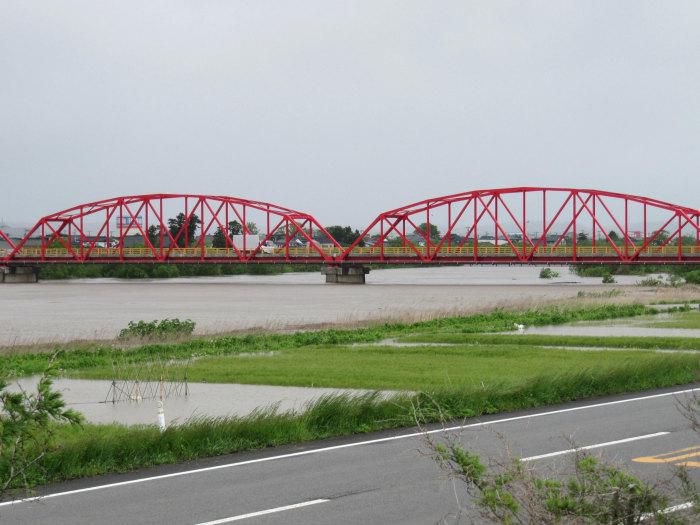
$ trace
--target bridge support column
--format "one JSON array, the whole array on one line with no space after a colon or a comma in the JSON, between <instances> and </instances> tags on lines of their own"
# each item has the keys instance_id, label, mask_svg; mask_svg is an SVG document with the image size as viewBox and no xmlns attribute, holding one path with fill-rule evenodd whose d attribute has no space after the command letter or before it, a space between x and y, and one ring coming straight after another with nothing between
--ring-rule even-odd
<instances>
[{"instance_id":1,"label":"bridge support column","mask_svg":"<svg viewBox=\"0 0 700 525\"><path fill-rule=\"evenodd\" d=\"M370 272L370 268L360 264L342 264L338 266L327 265L323 267L322 272L326 277L326 283L345 284L365 284L365 275Z\"/></svg>"},{"instance_id":2,"label":"bridge support column","mask_svg":"<svg viewBox=\"0 0 700 525\"><path fill-rule=\"evenodd\" d=\"M4 283L8 284L13 283L37 283L39 279L39 267L23 266L16 267L12 266L8 267L4 266L0 266L0 283Z\"/></svg>"}]
</instances>

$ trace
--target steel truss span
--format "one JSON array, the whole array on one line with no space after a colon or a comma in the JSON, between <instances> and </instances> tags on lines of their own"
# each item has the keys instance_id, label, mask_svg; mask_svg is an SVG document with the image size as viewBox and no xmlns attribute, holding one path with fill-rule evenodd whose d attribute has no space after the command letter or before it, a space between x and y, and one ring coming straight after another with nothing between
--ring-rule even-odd
<instances>
[{"instance_id":1,"label":"steel truss span","mask_svg":"<svg viewBox=\"0 0 700 525\"><path fill-rule=\"evenodd\" d=\"M665 264L700 263L700 210L649 198L589 189L523 187L474 191L433 198L381 213L350 247L342 247L312 215L273 204L233 197L183 194L160 194L127 196L84 204L43 217L20 239L14 239L0 230L0 263L7 265L37 265L51 263L323 263L332 265L349 264L578 264L582 263Z\"/></svg>"},{"instance_id":2,"label":"steel truss span","mask_svg":"<svg viewBox=\"0 0 700 525\"><path fill-rule=\"evenodd\" d=\"M166 262L189 263L216 262L244 263L265 262L332 262L333 258L313 239L320 231L337 251L342 251L341 247L311 215L273 204L232 197L183 194L152 194L121 197L84 204L43 217L16 244L0 231L0 237L10 244L1 262L22 264L45 263L123 263Z\"/></svg>"},{"instance_id":3,"label":"steel truss span","mask_svg":"<svg viewBox=\"0 0 700 525\"><path fill-rule=\"evenodd\" d=\"M609 263L634 264L656 263L667 264L700 263L700 211L650 198L588 189L519 187L473 191L429 199L381 213L352 245L342 255L343 261L360 263L380 261L389 264L401 263L550 264Z\"/></svg>"}]
</instances>

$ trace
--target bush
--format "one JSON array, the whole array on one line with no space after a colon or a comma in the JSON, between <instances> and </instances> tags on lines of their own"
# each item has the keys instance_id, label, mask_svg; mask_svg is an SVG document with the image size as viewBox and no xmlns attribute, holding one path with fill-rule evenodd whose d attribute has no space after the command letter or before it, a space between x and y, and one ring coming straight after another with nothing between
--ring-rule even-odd
<instances>
[{"instance_id":1,"label":"bush","mask_svg":"<svg viewBox=\"0 0 700 525\"><path fill-rule=\"evenodd\" d=\"M539 278L544 279L550 279L555 278L560 276L559 272L555 271L548 267L547 267L545 268L544 268L540 271Z\"/></svg>"},{"instance_id":2,"label":"bush","mask_svg":"<svg viewBox=\"0 0 700 525\"><path fill-rule=\"evenodd\" d=\"M602 282L604 284L611 284L616 283L616 281L613 275L609 273L607 273L603 275Z\"/></svg>"},{"instance_id":3,"label":"bush","mask_svg":"<svg viewBox=\"0 0 700 525\"><path fill-rule=\"evenodd\" d=\"M643 279L637 283L638 286L647 287L654 287L663 286L664 282L660 279L655 277L648 277L650 278Z\"/></svg>"},{"instance_id":4,"label":"bush","mask_svg":"<svg viewBox=\"0 0 700 525\"><path fill-rule=\"evenodd\" d=\"M158 265L155 269L153 273L153 277L160 278L170 278L179 277L180 273L176 265Z\"/></svg>"},{"instance_id":5,"label":"bush","mask_svg":"<svg viewBox=\"0 0 700 525\"><path fill-rule=\"evenodd\" d=\"M145 338L165 336L171 336L190 335L194 330L196 323L188 319L184 321L176 319L164 319L160 321L153 321L149 322L141 321L136 322L130 321L127 328L121 330L118 337L120 339L126 339L136 337L141 338Z\"/></svg>"},{"instance_id":6,"label":"bush","mask_svg":"<svg viewBox=\"0 0 700 525\"><path fill-rule=\"evenodd\" d=\"M686 276L684 276L686 282L688 283L695 284L700 284L700 270L694 270L684 275Z\"/></svg>"}]
</instances>

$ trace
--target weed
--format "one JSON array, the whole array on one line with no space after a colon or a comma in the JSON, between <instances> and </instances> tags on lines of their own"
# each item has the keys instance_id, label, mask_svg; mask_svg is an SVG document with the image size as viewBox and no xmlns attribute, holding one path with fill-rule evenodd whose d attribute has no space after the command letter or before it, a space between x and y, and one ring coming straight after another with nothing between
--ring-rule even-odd
<instances>
[{"instance_id":1,"label":"weed","mask_svg":"<svg viewBox=\"0 0 700 525\"><path fill-rule=\"evenodd\" d=\"M174 319L164 319L160 321L153 321L149 322L143 321L130 321L127 328L121 330L118 336L119 339L138 338L159 338L171 336L191 335L195 328L195 322L188 320L182 321L176 318Z\"/></svg>"}]
</instances>

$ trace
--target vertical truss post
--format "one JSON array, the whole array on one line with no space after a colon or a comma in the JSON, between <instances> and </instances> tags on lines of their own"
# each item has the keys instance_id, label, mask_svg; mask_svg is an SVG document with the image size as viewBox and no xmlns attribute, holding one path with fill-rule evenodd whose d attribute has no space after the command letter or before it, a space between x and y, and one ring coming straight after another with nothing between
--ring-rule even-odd
<instances>
[{"instance_id":1,"label":"vertical truss post","mask_svg":"<svg viewBox=\"0 0 700 525\"><path fill-rule=\"evenodd\" d=\"M597 195L593 194L592 201L592 248L593 254L596 254L596 243L597 245L596 238L597 234L596 229L596 196Z\"/></svg>"},{"instance_id":2,"label":"vertical truss post","mask_svg":"<svg viewBox=\"0 0 700 525\"><path fill-rule=\"evenodd\" d=\"M426 210L426 256L429 258L431 255L431 235L430 212L430 202L427 203Z\"/></svg>"},{"instance_id":3,"label":"vertical truss post","mask_svg":"<svg viewBox=\"0 0 700 525\"><path fill-rule=\"evenodd\" d=\"M499 217L498 219L499 210L498 205L500 197L498 194L494 200L495 205L494 226L494 236L496 251L500 256L500 250L498 249L499 243ZM474 206L476 202L474 198Z\"/></svg>"},{"instance_id":4,"label":"vertical truss post","mask_svg":"<svg viewBox=\"0 0 700 525\"><path fill-rule=\"evenodd\" d=\"M80 249L79 251L81 260L84 260L84 250L83 246L85 241L84 236L84 211L83 207L81 207L80 212Z\"/></svg>"},{"instance_id":5,"label":"vertical truss post","mask_svg":"<svg viewBox=\"0 0 700 525\"><path fill-rule=\"evenodd\" d=\"M629 258L630 254L629 243L629 212L628 210L629 202L627 198L625 198L625 258Z\"/></svg>"},{"instance_id":6,"label":"vertical truss post","mask_svg":"<svg viewBox=\"0 0 700 525\"><path fill-rule=\"evenodd\" d=\"M647 225L647 204L648 203L644 202L643 207L643 233L644 243L643 245L647 243L648 234Z\"/></svg>"},{"instance_id":7,"label":"vertical truss post","mask_svg":"<svg viewBox=\"0 0 700 525\"><path fill-rule=\"evenodd\" d=\"M678 214L678 260L681 261L682 259L682 231L683 227L682 224L681 216L682 215Z\"/></svg>"},{"instance_id":8,"label":"vertical truss post","mask_svg":"<svg viewBox=\"0 0 700 525\"><path fill-rule=\"evenodd\" d=\"M123 210L122 201L120 201L119 208L119 256L121 261L125 260L124 259L123 248L124 241L123 226Z\"/></svg>"},{"instance_id":9,"label":"vertical truss post","mask_svg":"<svg viewBox=\"0 0 700 525\"><path fill-rule=\"evenodd\" d=\"M204 205L204 199L200 199L200 215L201 219L200 234L200 260L204 262L205 254L205 236L207 232L205 230Z\"/></svg>"},{"instance_id":10,"label":"vertical truss post","mask_svg":"<svg viewBox=\"0 0 700 525\"><path fill-rule=\"evenodd\" d=\"M45 238L45 223L46 222L42 221L41 228L41 260L45 262L45 253L46 249Z\"/></svg>"},{"instance_id":11,"label":"vertical truss post","mask_svg":"<svg viewBox=\"0 0 700 525\"><path fill-rule=\"evenodd\" d=\"M572 201L573 207L573 213L572 236L572 243L573 251L572 253L573 261L577 261L577 213L576 200L578 197L578 192L572 192L573 197Z\"/></svg>"},{"instance_id":12,"label":"vertical truss post","mask_svg":"<svg viewBox=\"0 0 700 525\"><path fill-rule=\"evenodd\" d=\"M111 256L111 251L110 228L110 221L111 217L110 213L106 208L105 212L106 232L106 238L105 247L107 248L107 252L108 256Z\"/></svg>"},{"instance_id":13,"label":"vertical truss post","mask_svg":"<svg viewBox=\"0 0 700 525\"><path fill-rule=\"evenodd\" d=\"M546 194L546 190L543 190L543 200L542 221L543 219L542 228L542 243L545 248L547 245L546 235L547 225L547 213Z\"/></svg>"},{"instance_id":14,"label":"vertical truss post","mask_svg":"<svg viewBox=\"0 0 700 525\"><path fill-rule=\"evenodd\" d=\"M380 245L380 260L384 261L384 223L385 219L383 217L380 223L380 241L379 239Z\"/></svg>"},{"instance_id":15,"label":"vertical truss post","mask_svg":"<svg viewBox=\"0 0 700 525\"><path fill-rule=\"evenodd\" d=\"M164 229L165 227L163 215L163 199L161 196L159 206L159 231L160 253L160 259L163 260L164 258Z\"/></svg>"},{"instance_id":16,"label":"vertical truss post","mask_svg":"<svg viewBox=\"0 0 700 525\"><path fill-rule=\"evenodd\" d=\"M448 250L451 254L452 240L452 203L451 200L448 204L448 225L449 229L448 236Z\"/></svg>"},{"instance_id":17,"label":"vertical truss post","mask_svg":"<svg viewBox=\"0 0 700 525\"><path fill-rule=\"evenodd\" d=\"M189 213L188 198L186 195L184 199L185 203L184 226L185 239L184 240L184 248L187 249L189 242Z\"/></svg>"},{"instance_id":18,"label":"vertical truss post","mask_svg":"<svg viewBox=\"0 0 700 525\"><path fill-rule=\"evenodd\" d=\"M473 218L473 261L477 263L478 255L477 253L478 249L477 226L477 203L474 199Z\"/></svg>"},{"instance_id":19,"label":"vertical truss post","mask_svg":"<svg viewBox=\"0 0 700 525\"><path fill-rule=\"evenodd\" d=\"M285 219L285 228L286 226L285 235L285 252L286 258L288 261L290 257L289 244L290 241L289 236L289 220L287 216Z\"/></svg>"},{"instance_id":20,"label":"vertical truss post","mask_svg":"<svg viewBox=\"0 0 700 525\"><path fill-rule=\"evenodd\" d=\"M247 254L246 249L247 239L248 229L246 215L246 206L247 205L243 204L242 209L243 232L243 257L245 260Z\"/></svg>"},{"instance_id":21,"label":"vertical truss post","mask_svg":"<svg viewBox=\"0 0 700 525\"><path fill-rule=\"evenodd\" d=\"M527 232L526 231L526 192L527 191L523 190L522 195L522 258L524 258L527 250L526 243Z\"/></svg>"}]
</instances>

